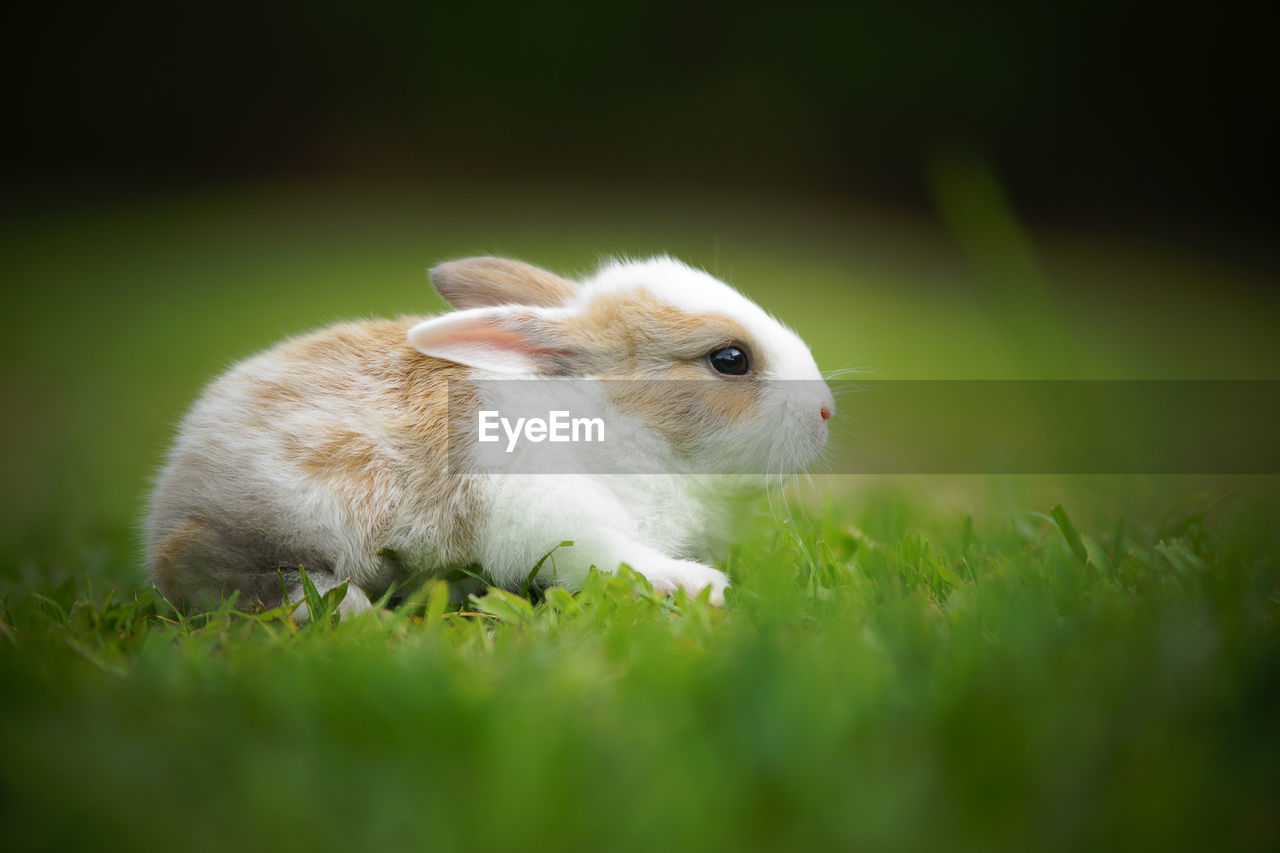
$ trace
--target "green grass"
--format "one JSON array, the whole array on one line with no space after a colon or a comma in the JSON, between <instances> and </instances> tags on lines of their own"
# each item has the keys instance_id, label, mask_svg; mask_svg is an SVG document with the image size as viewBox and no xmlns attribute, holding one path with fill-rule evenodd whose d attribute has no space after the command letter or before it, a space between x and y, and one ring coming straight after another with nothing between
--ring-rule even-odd
<instances>
[{"instance_id":1,"label":"green grass","mask_svg":"<svg viewBox=\"0 0 1280 853\"><path fill-rule=\"evenodd\" d=\"M116 591L72 581L7 596L0 631L0 783L7 836L24 847L159 846L324 849L359 846L700 848L1087 849L1100 845L1264 849L1277 840L1275 801L1280 765L1280 553L1272 530L1237 520L1223 533L1195 505L1155 529L1072 530L1063 511L987 519L919 515L912 503L886 495L861 514L837 507L764 526L732 562L736 593L723 612L691 599L655 596L636 575L595 575L577 596L552 588L539 603L495 591L457 611L436 586L394 612L338 624L322 619L298 630L283 613L182 618L152 591Z\"/></svg>"},{"instance_id":2,"label":"green grass","mask_svg":"<svg viewBox=\"0 0 1280 853\"><path fill-rule=\"evenodd\" d=\"M1270 377L1280 374L1276 305L1250 289L1254 273L1223 261L1045 236L1034 247L982 182L962 171L939 179L962 252L930 226L856 212L730 199L675 204L657 197L497 195L265 191L56 211L8 225L0 260L17 317L0 345L0 388L10 402L0 505L0 835L9 849L463 849L908 849L1275 848L1280 842L1280 491L1271 477L826 477L782 506L762 501L726 568L736 582L726 608L652 595L635 575L594 575L582 593L490 594L457 607L432 585L397 610L296 628L285 613L181 616L148 587L138 565L135 527L146 485L175 419L213 371L283 335L342 317L433 309L423 269L441 257L501 250L561 269L585 268L599 252L668 250L729 276L802 332L825 368L864 364L877 378ZM1007 258L992 243L1017 242Z\"/></svg>"}]
</instances>

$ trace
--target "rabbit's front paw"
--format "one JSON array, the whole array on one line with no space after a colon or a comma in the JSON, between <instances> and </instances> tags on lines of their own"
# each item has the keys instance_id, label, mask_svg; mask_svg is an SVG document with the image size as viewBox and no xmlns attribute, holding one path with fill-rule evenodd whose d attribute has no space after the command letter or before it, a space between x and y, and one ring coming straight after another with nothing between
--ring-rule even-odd
<instances>
[{"instance_id":1,"label":"rabbit's front paw","mask_svg":"<svg viewBox=\"0 0 1280 853\"><path fill-rule=\"evenodd\" d=\"M648 561L633 567L649 581L657 591L669 594L683 588L690 596L697 596L703 589L710 588L710 603L718 607L724 606L724 592L729 584L729 579L724 573L714 568L695 561L664 558Z\"/></svg>"}]
</instances>

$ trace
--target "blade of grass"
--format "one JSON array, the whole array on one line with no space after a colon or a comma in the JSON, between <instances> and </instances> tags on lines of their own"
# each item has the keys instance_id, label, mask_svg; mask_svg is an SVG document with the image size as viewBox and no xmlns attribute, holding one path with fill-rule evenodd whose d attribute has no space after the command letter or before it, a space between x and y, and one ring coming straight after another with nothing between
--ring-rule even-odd
<instances>
[{"instance_id":1,"label":"blade of grass","mask_svg":"<svg viewBox=\"0 0 1280 853\"><path fill-rule=\"evenodd\" d=\"M1082 540L1062 505L1058 504L1050 510L1050 514L1074 555L1082 564L1089 564L1088 552Z\"/></svg>"},{"instance_id":2,"label":"blade of grass","mask_svg":"<svg viewBox=\"0 0 1280 853\"><path fill-rule=\"evenodd\" d=\"M571 547L575 543L571 540L565 540L556 545L539 559L524 580L519 590L520 595L527 598L535 580L545 562L553 555L555 551L562 547Z\"/></svg>"}]
</instances>

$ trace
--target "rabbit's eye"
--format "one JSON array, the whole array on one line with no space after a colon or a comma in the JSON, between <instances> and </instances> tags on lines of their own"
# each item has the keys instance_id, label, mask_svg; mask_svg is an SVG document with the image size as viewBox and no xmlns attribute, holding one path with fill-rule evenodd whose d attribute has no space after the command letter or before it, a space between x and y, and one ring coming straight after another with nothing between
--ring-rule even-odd
<instances>
[{"instance_id":1,"label":"rabbit's eye","mask_svg":"<svg viewBox=\"0 0 1280 853\"><path fill-rule=\"evenodd\" d=\"M749 360L745 351L735 345L716 350L709 354L708 359L711 365L717 372L728 375L743 375L749 370Z\"/></svg>"}]
</instances>

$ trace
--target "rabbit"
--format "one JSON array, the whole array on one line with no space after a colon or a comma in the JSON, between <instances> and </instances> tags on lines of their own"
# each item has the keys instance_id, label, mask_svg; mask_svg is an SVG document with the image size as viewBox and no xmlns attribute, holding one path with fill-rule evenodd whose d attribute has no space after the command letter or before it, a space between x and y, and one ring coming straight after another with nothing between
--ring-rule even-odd
<instances>
[{"instance_id":1,"label":"rabbit","mask_svg":"<svg viewBox=\"0 0 1280 853\"><path fill-rule=\"evenodd\" d=\"M712 604L723 605L729 578L713 564L726 553L741 500L763 487L753 472L767 459L771 475L784 478L803 470L823 448L835 401L802 339L728 284L668 256L608 261L581 283L509 258L477 257L443 263L429 273L438 293L457 310L437 316L345 323L286 341L235 365L211 383L185 416L152 490L144 532L147 566L160 592L189 608L210 609L235 592L240 602L270 608L302 599L301 565L320 593L349 582L341 613L356 614L412 573L480 566L497 585L518 590L545 554L536 583L579 587L591 567L613 572L624 562L662 592L707 590ZM563 468L531 474L513 471L542 446L526 442L521 451L480 466L469 433L481 408L501 410L504 396L533 389L554 404L587 391L581 379L629 381L591 385L590 394L620 434L603 452L621 471Z\"/></svg>"}]
</instances>

